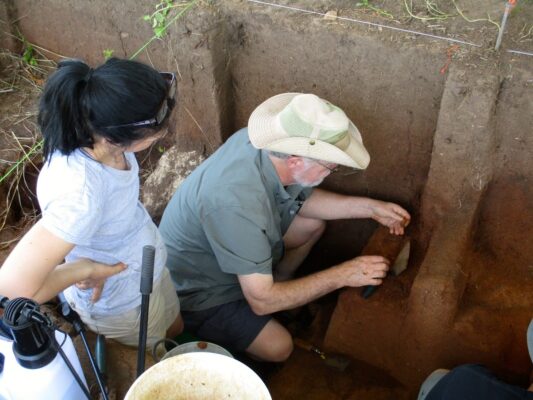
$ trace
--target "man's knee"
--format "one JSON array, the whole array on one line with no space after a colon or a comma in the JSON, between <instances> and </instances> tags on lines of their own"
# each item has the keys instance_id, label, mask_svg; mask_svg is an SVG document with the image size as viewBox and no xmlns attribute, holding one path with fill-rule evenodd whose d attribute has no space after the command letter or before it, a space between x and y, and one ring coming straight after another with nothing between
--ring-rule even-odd
<instances>
[{"instance_id":1,"label":"man's knee","mask_svg":"<svg viewBox=\"0 0 533 400\"><path fill-rule=\"evenodd\" d=\"M319 219L308 218L297 216L295 217L283 239L286 247L288 249L296 248L308 244L312 245L318 241L324 232L326 227L326 221Z\"/></svg>"},{"instance_id":2,"label":"man's knee","mask_svg":"<svg viewBox=\"0 0 533 400\"><path fill-rule=\"evenodd\" d=\"M325 220L313 219L315 228L312 236L318 240L318 238L320 238L324 232L326 227L326 222Z\"/></svg>"},{"instance_id":3,"label":"man's knee","mask_svg":"<svg viewBox=\"0 0 533 400\"><path fill-rule=\"evenodd\" d=\"M293 350L293 345L292 338L289 332L280 324L276 320L272 319L267 324L248 348L247 349L247 353L264 361L279 362L285 361L291 354Z\"/></svg>"},{"instance_id":4,"label":"man's knee","mask_svg":"<svg viewBox=\"0 0 533 400\"><path fill-rule=\"evenodd\" d=\"M293 349L293 342L289 333L287 336L279 339L274 343L272 343L270 348L271 350L270 356L268 360L274 362L281 362L285 361L289 358L292 353Z\"/></svg>"}]
</instances>

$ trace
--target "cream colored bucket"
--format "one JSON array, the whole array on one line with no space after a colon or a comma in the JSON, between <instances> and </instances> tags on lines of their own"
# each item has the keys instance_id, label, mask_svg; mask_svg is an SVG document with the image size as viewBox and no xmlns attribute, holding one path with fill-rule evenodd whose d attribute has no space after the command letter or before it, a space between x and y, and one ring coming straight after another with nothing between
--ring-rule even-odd
<instances>
[{"instance_id":1,"label":"cream colored bucket","mask_svg":"<svg viewBox=\"0 0 533 400\"><path fill-rule=\"evenodd\" d=\"M261 379L246 365L232 358L219 354L203 352L196 352L178 355L163 360L145 371L133 384L126 395L125 400L210 400L216 399L271 400L271 396Z\"/></svg>"},{"instance_id":2,"label":"cream colored bucket","mask_svg":"<svg viewBox=\"0 0 533 400\"><path fill-rule=\"evenodd\" d=\"M187 353L198 352L207 352L219 354L224 355L228 357L233 358L230 352L220 346L213 343L202 341L195 341L182 344L175 347L166 353L162 358L162 360L168 359L168 358Z\"/></svg>"}]
</instances>

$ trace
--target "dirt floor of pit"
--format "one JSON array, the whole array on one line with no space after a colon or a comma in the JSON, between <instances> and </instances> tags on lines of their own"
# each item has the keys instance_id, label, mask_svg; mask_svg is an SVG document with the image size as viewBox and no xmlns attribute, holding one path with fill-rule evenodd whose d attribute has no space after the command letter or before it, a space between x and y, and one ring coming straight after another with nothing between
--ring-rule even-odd
<instances>
[{"instance_id":1,"label":"dirt floor of pit","mask_svg":"<svg viewBox=\"0 0 533 400\"><path fill-rule=\"evenodd\" d=\"M297 346L289 359L282 364L259 363L237 354L238 359L250 366L265 382L274 400L302 399L317 400L365 399L378 400L409 400L409 395L405 388L383 371L372 366L341 354L331 354L331 356L349 360L346 368L341 368L335 363L331 366L317 355ZM110 340L106 341L109 400L122 399L135 379L137 356L136 350ZM312 319L295 317L287 326L295 336L320 348L335 301L336 296L330 296L311 305L308 314L305 310L302 314L313 315ZM98 387L81 339L77 336L73 340L94 399L98 399ZM90 345L94 350L95 335L90 332L86 334ZM146 369L155 364L151 355L147 353L146 360ZM68 329L67 324L62 324L63 328Z\"/></svg>"}]
</instances>

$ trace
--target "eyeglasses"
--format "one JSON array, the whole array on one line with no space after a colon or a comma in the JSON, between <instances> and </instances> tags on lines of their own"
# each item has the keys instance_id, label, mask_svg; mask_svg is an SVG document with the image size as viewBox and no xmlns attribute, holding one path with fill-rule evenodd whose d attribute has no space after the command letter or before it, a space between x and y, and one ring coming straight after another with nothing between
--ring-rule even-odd
<instances>
[{"instance_id":1,"label":"eyeglasses","mask_svg":"<svg viewBox=\"0 0 533 400\"><path fill-rule=\"evenodd\" d=\"M165 100L156 114L154 118L142 121L112 126L108 126L105 128L133 127L139 128L142 127L155 127L161 125L167 117L173 108L175 104L175 98L177 90L177 86L176 77L174 73L166 72L160 72L161 77L165 80L168 86L167 96Z\"/></svg>"},{"instance_id":2,"label":"eyeglasses","mask_svg":"<svg viewBox=\"0 0 533 400\"><path fill-rule=\"evenodd\" d=\"M335 173L339 171L339 167L337 166L336 166L333 168L332 168L326 164L318 160L314 160L316 163L329 170L331 174L332 173ZM334 165L336 165L335 163Z\"/></svg>"},{"instance_id":3,"label":"eyeglasses","mask_svg":"<svg viewBox=\"0 0 533 400\"><path fill-rule=\"evenodd\" d=\"M357 173L361 171L360 170L353 168L341 165L337 165L333 168L329 166L333 164L334 163L329 163L329 165L318 160L313 160L317 163L330 171L330 173L340 173L340 175L345 176L352 175Z\"/></svg>"}]
</instances>

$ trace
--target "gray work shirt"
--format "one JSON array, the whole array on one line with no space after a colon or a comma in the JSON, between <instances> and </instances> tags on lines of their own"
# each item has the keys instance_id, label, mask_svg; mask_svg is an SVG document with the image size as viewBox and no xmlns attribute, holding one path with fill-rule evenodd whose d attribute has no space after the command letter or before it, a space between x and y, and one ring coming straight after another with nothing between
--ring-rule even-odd
<instances>
[{"instance_id":1,"label":"gray work shirt","mask_svg":"<svg viewBox=\"0 0 533 400\"><path fill-rule=\"evenodd\" d=\"M196 169L180 186L165 209L160 226L160 231L167 246L168 254L167 264L180 299L182 311L199 311L244 298L237 276L255 273L269 274L283 255L283 236L305 199L309 197L311 189L297 185L283 186L267 153L252 146L248 139L247 127L233 135L212 155Z\"/></svg>"}]
</instances>

